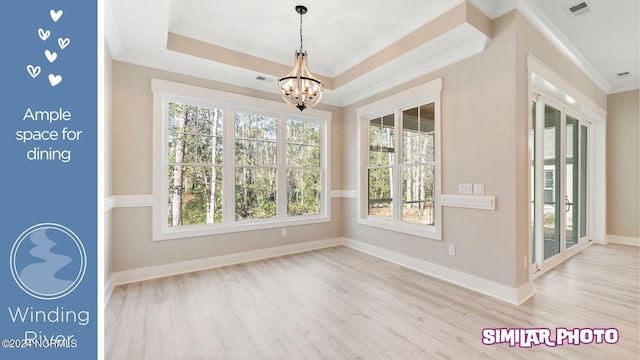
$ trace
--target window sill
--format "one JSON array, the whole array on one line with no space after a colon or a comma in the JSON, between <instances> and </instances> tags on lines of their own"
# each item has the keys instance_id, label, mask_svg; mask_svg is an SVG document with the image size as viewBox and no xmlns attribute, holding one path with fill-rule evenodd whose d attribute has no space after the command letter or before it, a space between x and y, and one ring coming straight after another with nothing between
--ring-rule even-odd
<instances>
[{"instance_id":1,"label":"window sill","mask_svg":"<svg viewBox=\"0 0 640 360\"><path fill-rule=\"evenodd\" d=\"M366 218L362 218L358 220L358 224L375 227L395 232L426 238L437 241L441 241L441 233L437 230L437 226L423 225L404 223L394 221L368 217Z\"/></svg>"},{"instance_id":2,"label":"window sill","mask_svg":"<svg viewBox=\"0 0 640 360\"><path fill-rule=\"evenodd\" d=\"M318 215L302 216L293 219L276 219L248 220L232 223L234 224L224 224L220 223L216 224L188 225L169 229L165 228L154 233L153 241L173 240L194 237L199 237L231 233L262 230L292 226L296 226L330 222L331 220L330 216Z\"/></svg>"}]
</instances>

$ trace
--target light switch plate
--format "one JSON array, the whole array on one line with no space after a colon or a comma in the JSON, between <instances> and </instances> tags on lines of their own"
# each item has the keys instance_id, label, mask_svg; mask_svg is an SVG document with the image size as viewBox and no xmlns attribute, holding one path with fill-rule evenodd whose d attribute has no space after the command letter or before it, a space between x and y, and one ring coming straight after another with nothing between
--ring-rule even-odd
<instances>
[{"instance_id":1,"label":"light switch plate","mask_svg":"<svg viewBox=\"0 0 640 360\"><path fill-rule=\"evenodd\" d=\"M473 194L476 195L484 195L484 184L473 184Z\"/></svg>"},{"instance_id":2,"label":"light switch plate","mask_svg":"<svg viewBox=\"0 0 640 360\"><path fill-rule=\"evenodd\" d=\"M461 183L460 185L459 183L459 194L468 195L474 194L473 193L473 189L472 184L465 183Z\"/></svg>"}]
</instances>

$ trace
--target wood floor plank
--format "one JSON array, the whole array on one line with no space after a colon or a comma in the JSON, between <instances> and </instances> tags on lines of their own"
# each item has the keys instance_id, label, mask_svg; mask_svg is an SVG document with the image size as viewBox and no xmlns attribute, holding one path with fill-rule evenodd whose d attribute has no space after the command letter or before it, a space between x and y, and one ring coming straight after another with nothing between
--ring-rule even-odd
<instances>
[{"instance_id":1,"label":"wood floor plank","mask_svg":"<svg viewBox=\"0 0 640 360\"><path fill-rule=\"evenodd\" d=\"M300 359L639 359L640 288L638 247L619 245L593 245L535 281L536 296L518 307L344 247L337 247L125 285L116 288L106 309L105 356L106 360ZM484 346L481 342L482 328L523 328L618 328L621 340L616 344L595 344L524 348L501 345Z\"/></svg>"}]
</instances>

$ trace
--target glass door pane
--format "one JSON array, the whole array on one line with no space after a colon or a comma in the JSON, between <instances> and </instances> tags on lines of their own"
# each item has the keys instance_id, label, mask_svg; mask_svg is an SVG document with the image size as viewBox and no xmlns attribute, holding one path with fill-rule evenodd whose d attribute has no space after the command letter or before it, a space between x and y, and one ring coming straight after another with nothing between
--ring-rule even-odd
<instances>
[{"instance_id":1,"label":"glass door pane","mask_svg":"<svg viewBox=\"0 0 640 360\"><path fill-rule=\"evenodd\" d=\"M561 133L562 115L561 111L549 105L545 104L544 115L544 225L544 259L546 260L560 253L561 247L561 211L564 211L564 199L561 199L561 168L560 164L561 160Z\"/></svg>"},{"instance_id":2,"label":"glass door pane","mask_svg":"<svg viewBox=\"0 0 640 360\"><path fill-rule=\"evenodd\" d=\"M578 228L579 218L578 214L579 206L578 200L579 182L579 165L578 161L579 157L579 143L580 125L578 120L568 115L566 117L566 146L565 163L566 171L565 175L566 179L566 188L565 205L566 219L565 224L566 244L566 248L570 248L578 243Z\"/></svg>"}]
</instances>

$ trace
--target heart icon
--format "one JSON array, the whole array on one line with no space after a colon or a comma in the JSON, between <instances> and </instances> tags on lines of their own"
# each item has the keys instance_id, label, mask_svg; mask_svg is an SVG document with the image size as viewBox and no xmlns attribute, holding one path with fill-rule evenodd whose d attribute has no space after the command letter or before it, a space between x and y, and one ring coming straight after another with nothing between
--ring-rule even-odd
<instances>
[{"instance_id":1,"label":"heart icon","mask_svg":"<svg viewBox=\"0 0 640 360\"><path fill-rule=\"evenodd\" d=\"M58 44L60 48L61 49L65 49L70 43L70 39L68 38L58 38Z\"/></svg>"},{"instance_id":2,"label":"heart icon","mask_svg":"<svg viewBox=\"0 0 640 360\"><path fill-rule=\"evenodd\" d=\"M51 51L47 50L45 51L45 55L47 59L50 63L53 63L57 58L57 53L55 52L52 53Z\"/></svg>"},{"instance_id":3,"label":"heart icon","mask_svg":"<svg viewBox=\"0 0 640 360\"><path fill-rule=\"evenodd\" d=\"M51 11L50 9L50 13L51 19L55 22L57 22L59 20L63 13L63 11L61 10L56 11L52 9Z\"/></svg>"},{"instance_id":4,"label":"heart icon","mask_svg":"<svg viewBox=\"0 0 640 360\"><path fill-rule=\"evenodd\" d=\"M52 87L57 85L62 82L62 77L61 75L57 75L49 74L48 77L50 83Z\"/></svg>"},{"instance_id":5,"label":"heart icon","mask_svg":"<svg viewBox=\"0 0 640 360\"><path fill-rule=\"evenodd\" d=\"M50 34L50 32L51 31L47 30L46 31L41 28L38 29L38 34L40 38L44 41L45 41L49 38Z\"/></svg>"},{"instance_id":6,"label":"heart icon","mask_svg":"<svg viewBox=\"0 0 640 360\"><path fill-rule=\"evenodd\" d=\"M27 70L30 76L35 79L40 73L41 71L41 67L39 66L28 65L27 68Z\"/></svg>"}]
</instances>

